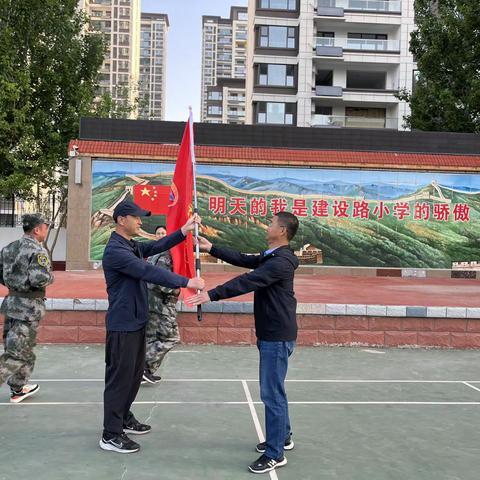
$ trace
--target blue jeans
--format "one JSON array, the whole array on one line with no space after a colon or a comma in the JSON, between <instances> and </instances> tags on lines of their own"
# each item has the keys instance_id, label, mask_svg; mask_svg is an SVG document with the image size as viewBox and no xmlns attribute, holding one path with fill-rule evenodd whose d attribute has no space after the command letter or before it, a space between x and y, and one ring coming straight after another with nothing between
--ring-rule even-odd
<instances>
[{"instance_id":1,"label":"blue jeans","mask_svg":"<svg viewBox=\"0 0 480 480\"><path fill-rule=\"evenodd\" d=\"M285 440L289 437L291 430L288 409L288 402L285 387L285 380L288 368L288 359L293 352L295 347L295 341L269 341L257 340L260 357L259 375L260 381L260 395L265 407L266 448L265 455L270 458L277 459L283 457Z\"/></svg>"}]
</instances>

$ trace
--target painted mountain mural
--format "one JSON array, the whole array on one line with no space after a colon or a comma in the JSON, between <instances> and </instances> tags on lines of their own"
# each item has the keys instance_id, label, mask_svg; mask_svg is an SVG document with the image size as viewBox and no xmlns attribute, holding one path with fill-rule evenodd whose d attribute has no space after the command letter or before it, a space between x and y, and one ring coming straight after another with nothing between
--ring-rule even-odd
<instances>
[{"instance_id":1,"label":"painted mountain mural","mask_svg":"<svg viewBox=\"0 0 480 480\"><path fill-rule=\"evenodd\" d=\"M381 267L451 268L452 262L480 260L480 175L454 175L447 173L390 172L285 168L248 167L199 165L197 175L197 187L199 198L199 209L205 226L204 235L216 244L235 248L251 254L266 249L265 231L273 214L280 210L292 211L300 218L300 229L292 244L296 251L308 246L322 251L324 265ZM132 190L136 184L157 185L170 185L174 168L173 164L127 162L95 161L93 171L93 177L90 258L95 261L101 260L106 243L114 227L112 216L114 205L126 198L133 199ZM143 218L141 238L151 239L155 226L166 221L161 215Z\"/></svg>"}]
</instances>

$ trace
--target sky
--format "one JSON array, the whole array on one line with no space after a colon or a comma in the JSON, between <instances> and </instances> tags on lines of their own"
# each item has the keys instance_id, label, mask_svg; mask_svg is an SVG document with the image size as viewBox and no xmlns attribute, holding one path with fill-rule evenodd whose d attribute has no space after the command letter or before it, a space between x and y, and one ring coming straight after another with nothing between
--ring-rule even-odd
<instances>
[{"instance_id":1,"label":"sky","mask_svg":"<svg viewBox=\"0 0 480 480\"><path fill-rule=\"evenodd\" d=\"M168 34L167 71L166 110L166 121L185 121L188 116L188 107L192 106L195 121L199 121L200 113L201 63L202 15L211 15L225 17L229 17L230 6L247 6L247 0L142 0L142 11L150 13L164 13L168 15L170 26Z\"/></svg>"}]
</instances>

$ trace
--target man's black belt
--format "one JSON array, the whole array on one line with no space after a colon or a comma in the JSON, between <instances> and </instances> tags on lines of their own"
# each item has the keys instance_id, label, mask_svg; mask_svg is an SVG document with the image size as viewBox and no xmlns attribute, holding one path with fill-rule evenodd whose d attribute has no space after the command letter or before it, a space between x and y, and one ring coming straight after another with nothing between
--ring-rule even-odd
<instances>
[{"instance_id":1,"label":"man's black belt","mask_svg":"<svg viewBox=\"0 0 480 480\"><path fill-rule=\"evenodd\" d=\"M42 298L42 300L45 296L45 291L37 291L23 292L15 290L9 289L9 291L8 295L10 296L14 296L22 298L27 298L31 299Z\"/></svg>"}]
</instances>

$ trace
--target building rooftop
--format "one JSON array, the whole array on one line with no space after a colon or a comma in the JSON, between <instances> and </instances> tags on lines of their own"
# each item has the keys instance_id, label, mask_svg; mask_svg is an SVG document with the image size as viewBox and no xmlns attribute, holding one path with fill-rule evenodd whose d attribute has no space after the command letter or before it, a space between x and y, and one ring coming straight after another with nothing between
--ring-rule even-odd
<instances>
[{"instance_id":1,"label":"building rooftop","mask_svg":"<svg viewBox=\"0 0 480 480\"><path fill-rule=\"evenodd\" d=\"M300 150L367 152L379 153L381 152L446 155L467 155L480 159L480 135L464 133L432 132L413 131L413 132L379 129L337 128L305 128L285 126L240 125L195 123L195 138L197 146L246 147L284 149L295 151ZM90 118L81 118L79 140L88 140L112 142L124 142L179 145L185 124L181 122Z\"/></svg>"}]
</instances>

